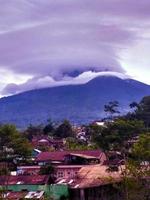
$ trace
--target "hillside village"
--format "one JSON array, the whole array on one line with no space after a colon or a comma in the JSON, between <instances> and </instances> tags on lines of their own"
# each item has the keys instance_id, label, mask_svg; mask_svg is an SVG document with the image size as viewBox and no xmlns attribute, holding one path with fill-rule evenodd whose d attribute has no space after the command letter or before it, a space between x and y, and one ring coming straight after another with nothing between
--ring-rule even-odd
<instances>
[{"instance_id":1,"label":"hillside village","mask_svg":"<svg viewBox=\"0 0 150 200\"><path fill-rule=\"evenodd\" d=\"M150 194L149 186L150 160L150 117L149 113L150 107L150 97L145 97L139 104L131 103L131 110L126 116L119 116L119 106L117 101L109 102L103 109L110 116L102 120L98 120L86 125L72 125L69 121L65 120L59 124L53 122L49 119L46 125L35 126L31 125L25 130L19 132L14 125L0 125L0 199L12 199L16 200L27 199L76 200L131 200L139 199L139 195L144 200L149 200ZM130 188L130 182L134 182L134 186Z\"/></svg>"}]
</instances>

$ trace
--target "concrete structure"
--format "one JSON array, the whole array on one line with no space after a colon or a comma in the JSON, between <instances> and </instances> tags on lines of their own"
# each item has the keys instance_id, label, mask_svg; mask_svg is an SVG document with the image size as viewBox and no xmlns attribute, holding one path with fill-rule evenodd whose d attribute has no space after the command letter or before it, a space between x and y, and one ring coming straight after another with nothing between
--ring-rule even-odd
<instances>
[{"instance_id":1,"label":"concrete structure","mask_svg":"<svg viewBox=\"0 0 150 200\"><path fill-rule=\"evenodd\" d=\"M83 166L84 165L59 165L55 167L55 177L58 179L70 179L75 177L79 171Z\"/></svg>"}]
</instances>

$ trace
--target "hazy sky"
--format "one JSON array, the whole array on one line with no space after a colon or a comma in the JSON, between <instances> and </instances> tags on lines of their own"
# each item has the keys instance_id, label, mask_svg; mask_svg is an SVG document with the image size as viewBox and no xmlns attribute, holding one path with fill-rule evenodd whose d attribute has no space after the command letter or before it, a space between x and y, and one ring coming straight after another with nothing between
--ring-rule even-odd
<instances>
[{"instance_id":1,"label":"hazy sky","mask_svg":"<svg viewBox=\"0 0 150 200\"><path fill-rule=\"evenodd\" d=\"M130 76L146 83L150 84L150 0L0 0L0 95L16 94L15 93L31 89L56 85L83 83L98 75L104 75L104 71L108 72L105 74L116 74L122 77L126 77Z\"/></svg>"}]
</instances>

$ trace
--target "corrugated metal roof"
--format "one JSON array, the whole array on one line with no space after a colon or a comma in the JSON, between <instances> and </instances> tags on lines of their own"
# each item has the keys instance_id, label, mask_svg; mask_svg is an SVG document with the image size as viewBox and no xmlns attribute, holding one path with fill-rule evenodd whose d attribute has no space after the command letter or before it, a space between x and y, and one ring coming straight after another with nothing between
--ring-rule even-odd
<instances>
[{"instance_id":1,"label":"corrugated metal roof","mask_svg":"<svg viewBox=\"0 0 150 200\"><path fill-rule=\"evenodd\" d=\"M4 199L11 199L15 200L26 199L41 199L43 197L44 193L44 191L33 191L27 192L29 191L23 191L17 192L9 191L11 192L6 192L4 195Z\"/></svg>"},{"instance_id":2,"label":"corrugated metal roof","mask_svg":"<svg viewBox=\"0 0 150 200\"><path fill-rule=\"evenodd\" d=\"M47 175L39 175L33 176L29 175L31 176L25 175L21 175L17 176L0 176L0 185L14 185L18 184L23 185L42 185L48 183L49 179L49 176Z\"/></svg>"},{"instance_id":3,"label":"corrugated metal roof","mask_svg":"<svg viewBox=\"0 0 150 200\"><path fill-rule=\"evenodd\" d=\"M121 173L122 171L120 167L118 172L110 172L106 169L108 169L108 166L98 165L92 165L94 166L90 166L82 167L78 173L77 177L74 180L73 185L72 183L72 188L82 188L95 187L97 186L109 184L115 182L119 182L121 179L122 178Z\"/></svg>"},{"instance_id":4,"label":"corrugated metal roof","mask_svg":"<svg viewBox=\"0 0 150 200\"><path fill-rule=\"evenodd\" d=\"M36 160L40 162L41 161L64 161L65 156L69 154L78 154L86 156L92 156L90 157L100 158L100 157L102 154L103 153L99 150L83 150L79 151L63 151L47 152L43 152L38 155Z\"/></svg>"},{"instance_id":5,"label":"corrugated metal roof","mask_svg":"<svg viewBox=\"0 0 150 200\"><path fill-rule=\"evenodd\" d=\"M4 199L12 199L15 200L13 199L17 200L24 199L25 195L29 192L6 192L4 195Z\"/></svg>"},{"instance_id":6,"label":"corrugated metal roof","mask_svg":"<svg viewBox=\"0 0 150 200\"><path fill-rule=\"evenodd\" d=\"M44 191L38 191L34 192L36 191L30 191L32 192L28 192L28 193L25 197L25 199L39 199L44 195Z\"/></svg>"}]
</instances>

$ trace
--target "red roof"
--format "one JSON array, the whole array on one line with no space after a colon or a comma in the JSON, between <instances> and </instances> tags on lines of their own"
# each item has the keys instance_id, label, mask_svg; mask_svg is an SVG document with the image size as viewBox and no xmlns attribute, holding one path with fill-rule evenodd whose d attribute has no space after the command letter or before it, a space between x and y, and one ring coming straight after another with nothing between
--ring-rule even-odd
<instances>
[{"instance_id":1,"label":"red roof","mask_svg":"<svg viewBox=\"0 0 150 200\"><path fill-rule=\"evenodd\" d=\"M36 160L40 162L41 160L41 162L44 161L64 161L65 156L72 153L80 154L88 156L92 156L98 158L100 158L102 154L103 153L99 150L79 150L77 151L63 151L47 152L42 152L38 155Z\"/></svg>"},{"instance_id":2,"label":"red roof","mask_svg":"<svg viewBox=\"0 0 150 200\"><path fill-rule=\"evenodd\" d=\"M24 176L20 175L18 176L0 176L0 185L18 185L16 184L21 185L40 185L47 184L49 181L49 176L47 175L38 175L34 176L22 175Z\"/></svg>"},{"instance_id":3,"label":"red roof","mask_svg":"<svg viewBox=\"0 0 150 200\"><path fill-rule=\"evenodd\" d=\"M7 196L4 198L9 199L13 199L17 200L24 199L24 198L27 194L29 192L14 192L10 191L12 192L7 192L5 195Z\"/></svg>"}]
</instances>

